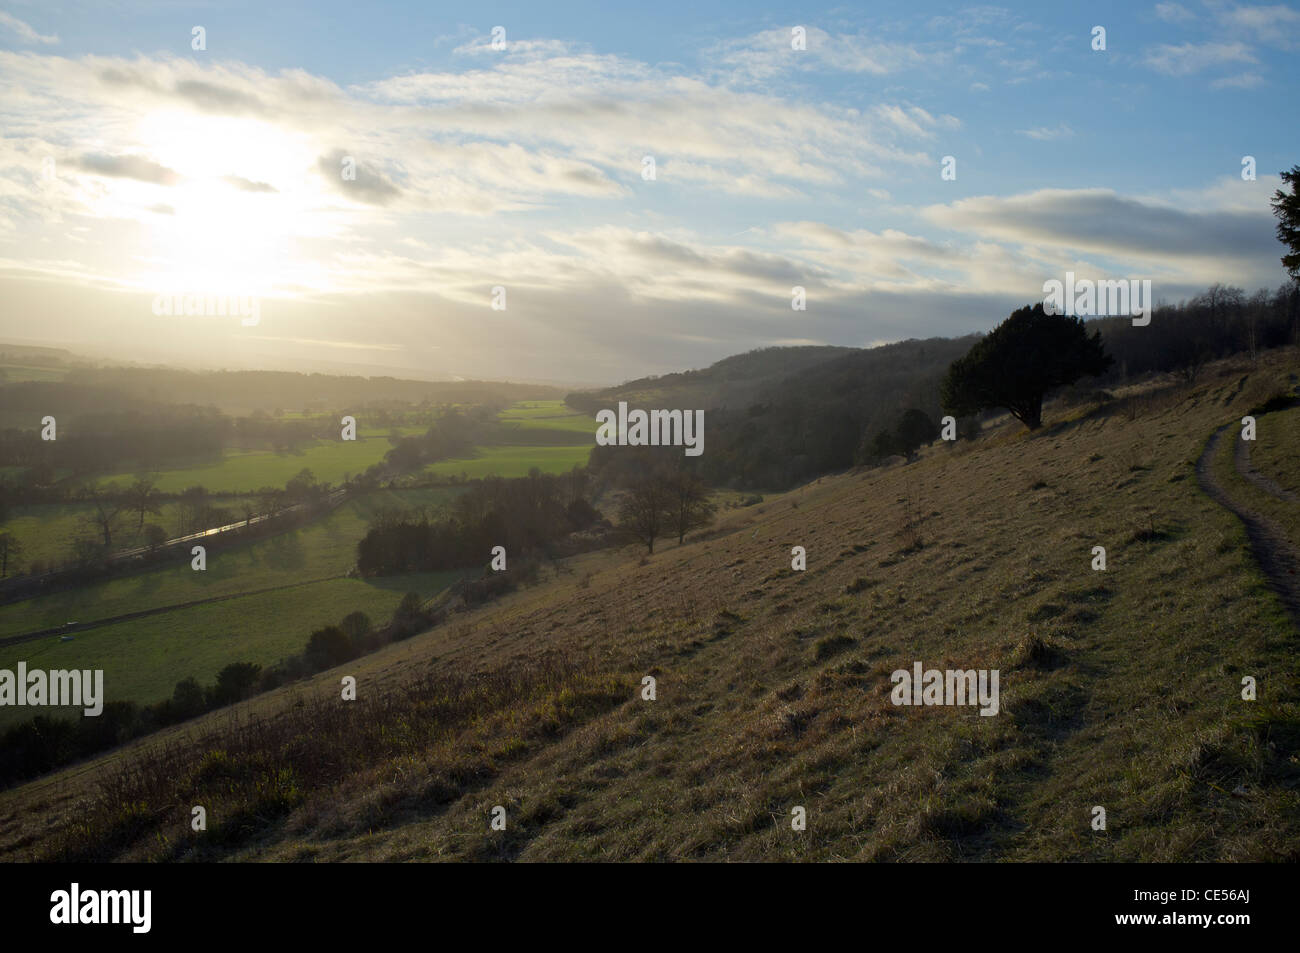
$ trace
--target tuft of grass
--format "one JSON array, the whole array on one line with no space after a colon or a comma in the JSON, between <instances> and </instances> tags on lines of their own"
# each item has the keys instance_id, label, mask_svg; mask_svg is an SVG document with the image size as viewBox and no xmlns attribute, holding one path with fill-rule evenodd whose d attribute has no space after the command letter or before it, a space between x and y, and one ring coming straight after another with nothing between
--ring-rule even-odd
<instances>
[{"instance_id":1,"label":"tuft of grass","mask_svg":"<svg viewBox=\"0 0 1300 953\"><path fill-rule=\"evenodd\" d=\"M833 634L817 641L814 646L814 656L817 661L823 661L857 644L856 640L844 634Z\"/></svg>"}]
</instances>

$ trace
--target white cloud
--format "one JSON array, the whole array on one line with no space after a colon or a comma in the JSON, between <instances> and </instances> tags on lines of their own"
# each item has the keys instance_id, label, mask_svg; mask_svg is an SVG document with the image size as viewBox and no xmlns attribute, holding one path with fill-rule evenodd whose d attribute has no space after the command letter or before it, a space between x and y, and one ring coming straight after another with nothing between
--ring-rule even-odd
<instances>
[{"instance_id":1,"label":"white cloud","mask_svg":"<svg viewBox=\"0 0 1300 953\"><path fill-rule=\"evenodd\" d=\"M874 114L883 121L894 128L915 138L926 139L934 139L936 130L954 130L961 127L960 120L950 115L934 116L920 107L906 107L882 104L875 107Z\"/></svg>"},{"instance_id":2,"label":"white cloud","mask_svg":"<svg viewBox=\"0 0 1300 953\"><path fill-rule=\"evenodd\" d=\"M1162 2L1155 5L1155 13L1163 21L1173 23L1182 23L1191 21L1196 19L1196 15L1181 4L1174 2Z\"/></svg>"},{"instance_id":3,"label":"white cloud","mask_svg":"<svg viewBox=\"0 0 1300 953\"><path fill-rule=\"evenodd\" d=\"M50 45L59 43L59 37L55 35L42 35L25 22L3 11L0 11L0 24L15 32L22 40L28 43L36 43Z\"/></svg>"},{"instance_id":4,"label":"white cloud","mask_svg":"<svg viewBox=\"0 0 1300 953\"><path fill-rule=\"evenodd\" d=\"M302 70L269 71L215 57L61 57L0 51L0 125L0 310L70 339L94 336L198 348L211 354L361 347L420 355L436 342L462 375L529 374L541 362L588 379L623 374L628 353L667 367L680 365L682 341L718 355L792 337L851 343L910 336L920 322L926 333L961 333L977 315L1029 300L1047 268L1115 261L1199 283L1205 274L1242 283L1277 259L1266 196L1220 182L1221 193L1178 201L1097 191L978 198L922 209L905 204L945 135L963 127L958 117L889 94L852 108L821 100L789 82L770 88L742 84L769 66L879 75L948 56L941 47L863 47L810 30L809 61L796 67L745 41L730 49L742 73L695 73L533 39L500 53L457 35L461 68L404 74L346 87ZM228 340L180 323L160 324L143 297L166 283L247 284L268 301L261 328ZM807 286L813 305L792 333L788 289ZM888 202L889 227L860 228L853 215ZM1063 123L1019 132L1045 141L1073 134ZM490 287L510 288L510 312L490 312ZM657 180L640 177L645 154L656 156ZM43 157L56 158L57 176L42 180ZM356 179L339 174L347 156L355 160ZM953 78L957 94L974 77Z\"/></svg>"},{"instance_id":5,"label":"white cloud","mask_svg":"<svg viewBox=\"0 0 1300 953\"><path fill-rule=\"evenodd\" d=\"M1144 62L1149 68L1170 76L1184 76L1212 67L1238 63L1254 63L1258 62L1248 46L1240 42L1207 42L1203 43L1187 43L1179 45L1159 45L1145 54Z\"/></svg>"},{"instance_id":6,"label":"white cloud","mask_svg":"<svg viewBox=\"0 0 1300 953\"><path fill-rule=\"evenodd\" d=\"M1211 82L1211 87L1217 89L1229 88L1238 89L1250 89L1258 87L1264 83L1263 78L1258 73L1248 72L1217 79Z\"/></svg>"},{"instance_id":7,"label":"white cloud","mask_svg":"<svg viewBox=\"0 0 1300 953\"><path fill-rule=\"evenodd\" d=\"M1075 134L1073 129L1067 123L1061 123L1054 127L1039 127L1023 130L1017 130L1017 134L1039 141L1052 141L1072 138Z\"/></svg>"},{"instance_id":8,"label":"white cloud","mask_svg":"<svg viewBox=\"0 0 1300 953\"><path fill-rule=\"evenodd\" d=\"M721 41L705 52L706 59L712 59L725 71L746 81L762 81L793 70L820 70L883 76L918 67L942 65L952 60L951 44L915 44L887 41L877 35L844 33L832 34L816 26L803 24L806 49L792 49L792 26L775 28L740 39Z\"/></svg>"},{"instance_id":9,"label":"white cloud","mask_svg":"<svg viewBox=\"0 0 1300 953\"><path fill-rule=\"evenodd\" d=\"M924 208L922 217L936 225L1006 243L1054 260L1069 260L1068 256L1091 255L1139 274L1157 275L1184 286L1195 286L1211 274L1254 287L1271 284L1279 279L1274 223L1267 201L1268 189L1276 184L1264 176L1252 183L1226 181L1210 190L1159 197L1129 197L1107 189L1048 189L1006 197L982 196Z\"/></svg>"},{"instance_id":10,"label":"white cloud","mask_svg":"<svg viewBox=\"0 0 1300 953\"><path fill-rule=\"evenodd\" d=\"M1219 21L1229 27L1251 35L1256 41L1284 48L1293 48L1300 28L1300 13L1290 7L1278 4L1266 6L1241 6L1235 5L1219 8L1216 12Z\"/></svg>"}]
</instances>

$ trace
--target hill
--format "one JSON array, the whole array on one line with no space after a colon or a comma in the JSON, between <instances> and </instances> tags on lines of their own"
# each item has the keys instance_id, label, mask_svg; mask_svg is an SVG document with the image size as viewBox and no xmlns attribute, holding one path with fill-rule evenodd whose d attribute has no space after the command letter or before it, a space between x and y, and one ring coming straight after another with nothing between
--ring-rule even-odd
<instances>
[{"instance_id":1,"label":"hill","mask_svg":"<svg viewBox=\"0 0 1300 953\"><path fill-rule=\"evenodd\" d=\"M1296 620L1288 616L1286 553L1295 543L1295 521L1264 510L1266 492L1236 468L1233 433L1253 410L1261 436L1249 469L1288 494L1300 493L1292 454L1278 446L1300 423L1292 398L1300 356L1291 349L1208 368L1193 387L1160 380L1118 391L1111 400L1055 408L1038 434L996 425L976 442L931 448L915 464L839 474L725 515L709 533L644 559L635 549L578 556L541 582L355 662L168 731L106 757L0 795L0 854L6 857L288 860L574 859L1239 861L1300 859L1300 717ZM893 705L891 673L924 667L999 670L1001 694L996 716L965 707ZM1250 537L1229 503L1283 535ZM191 805L207 806L209 831L190 831ZM358 700L340 700L341 676L357 677ZM791 569L792 547L806 547L807 570ZM806 809L807 830L791 830L793 808ZM495 806L505 808L506 830L488 827ZM1258 700L1242 700L1244 677L1258 684ZM1106 570L1095 570L1095 546L1106 547ZM1106 809L1106 829L1093 829L1096 807ZM656 679L656 699L643 697L646 676Z\"/></svg>"},{"instance_id":2,"label":"hill","mask_svg":"<svg viewBox=\"0 0 1300 953\"><path fill-rule=\"evenodd\" d=\"M705 368L637 379L609 388L571 393L565 399L569 406L590 413L623 400L643 406L665 406L710 409L727 406L746 406L770 387L791 375L853 352L855 348L826 346L794 346L765 348L727 357Z\"/></svg>"}]
</instances>

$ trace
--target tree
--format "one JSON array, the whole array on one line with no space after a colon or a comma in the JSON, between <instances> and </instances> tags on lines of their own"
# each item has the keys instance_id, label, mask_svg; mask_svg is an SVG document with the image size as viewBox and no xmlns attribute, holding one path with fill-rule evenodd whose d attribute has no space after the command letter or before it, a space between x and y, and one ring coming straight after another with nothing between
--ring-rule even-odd
<instances>
[{"instance_id":1,"label":"tree","mask_svg":"<svg viewBox=\"0 0 1300 953\"><path fill-rule=\"evenodd\" d=\"M160 510L157 491L152 481L145 478L139 478L125 491L124 500L127 509L139 515L137 533L143 530L144 520L147 514L159 514Z\"/></svg>"},{"instance_id":2,"label":"tree","mask_svg":"<svg viewBox=\"0 0 1300 953\"><path fill-rule=\"evenodd\" d=\"M10 531L2 531L0 535L0 579L5 578L7 574L8 563L11 558L17 558L22 552L22 546Z\"/></svg>"},{"instance_id":3,"label":"tree","mask_svg":"<svg viewBox=\"0 0 1300 953\"><path fill-rule=\"evenodd\" d=\"M659 473L650 473L631 482L619 506L619 520L624 532L647 545L648 552L652 555L655 540L662 534L665 527L670 525L672 496L668 481Z\"/></svg>"},{"instance_id":4,"label":"tree","mask_svg":"<svg viewBox=\"0 0 1300 953\"><path fill-rule=\"evenodd\" d=\"M391 618L390 624L394 639L404 638L419 630L420 625L429 622L422 609L422 600L419 594L414 592L408 592L403 597Z\"/></svg>"},{"instance_id":5,"label":"tree","mask_svg":"<svg viewBox=\"0 0 1300 953\"><path fill-rule=\"evenodd\" d=\"M933 442L939 435L939 428L925 412L914 407L904 412L894 430L894 446L910 461L915 458L917 450L922 446Z\"/></svg>"},{"instance_id":6,"label":"tree","mask_svg":"<svg viewBox=\"0 0 1300 953\"><path fill-rule=\"evenodd\" d=\"M1089 334L1082 318L1047 313L1041 303L1018 309L950 366L939 390L944 411L960 418L990 408L1004 408L1033 431L1042 426L1042 401L1053 388L1067 385L1085 376L1102 374L1113 361L1106 353L1098 331Z\"/></svg>"},{"instance_id":7,"label":"tree","mask_svg":"<svg viewBox=\"0 0 1300 953\"><path fill-rule=\"evenodd\" d=\"M315 670L323 670L356 657L356 651L352 641L339 626L328 626L312 633L306 648L305 656L311 668Z\"/></svg>"},{"instance_id":8,"label":"tree","mask_svg":"<svg viewBox=\"0 0 1300 953\"><path fill-rule=\"evenodd\" d=\"M878 431L870 441L863 439L856 456L859 463L878 461L897 454L906 457L909 462L914 459L918 448L934 441L940 434L939 428L925 412L912 407L903 413L893 428Z\"/></svg>"},{"instance_id":9,"label":"tree","mask_svg":"<svg viewBox=\"0 0 1300 953\"><path fill-rule=\"evenodd\" d=\"M343 618L340 623L340 627L353 643L358 646L362 644L364 637L371 631L372 625L370 618L364 613L359 611L354 611Z\"/></svg>"},{"instance_id":10,"label":"tree","mask_svg":"<svg viewBox=\"0 0 1300 953\"><path fill-rule=\"evenodd\" d=\"M304 468L288 481L285 487L285 493L288 498L296 503L316 498L322 494L323 486L319 483L310 469Z\"/></svg>"},{"instance_id":11,"label":"tree","mask_svg":"<svg viewBox=\"0 0 1300 953\"><path fill-rule=\"evenodd\" d=\"M216 683L212 693L215 705L232 704L248 696L256 682L261 666L250 662L236 662L226 666L218 673Z\"/></svg>"},{"instance_id":12,"label":"tree","mask_svg":"<svg viewBox=\"0 0 1300 953\"><path fill-rule=\"evenodd\" d=\"M120 507L110 502L102 501L95 501L95 511L82 518L89 524L93 526L101 534L103 550L106 555L112 550L112 535L113 525L120 513Z\"/></svg>"},{"instance_id":13,"label":"tree","mask_svg":"<svg viewBox=\"0 0 1300 953\"><path fill-rule=\"evenodd\" d=\"M287 503L285 489L267 486L262 488L258 492L259 507L272 519L285 509Z\"/></svg>"},{"instance_id":14,"label":"tree","mask_svg":"<svg viewBox=\"0 0 1300 953\"><path fill-rule=\"evenodd\" d=\"M869 439L864 435L855 457L855 463L870 463L879 462L898 453L895 444L895 436L893 432L887 429L878 431Z\"/></svg>"},{"instance_id":15,"label":"tree","mask_svg":"<svg viewBox=\"0 0 1300 953\"><path fill-rule=\"evenodd\" d=\"M181 719L188 719L204 712L207 706L203 690L195 678L191 675L176 684L172 698L173 706Z\"/></svg>"},{"instance_id":16,"label":"tree","mask_svg":"<svg viewBox=\"0 0 1300 953\"><path fill-rule=\"evenodd\" d=\"M1169 346L1169 351L1175 371L1187 386L1194 384L1201 371L1212 357L1209 346L1199 337L1185 335L1174 339Z\"/></svg>"},{"instance_id":17,"label":"tree","mask_svg":"<svg viewBox=\"0 0 1300 953\"><path fill-rule=\"evenodd\" d=\"M78 536L73 542L73 549L74 561L83 568L96 567L104 564L109 553L105 550L102 543L91 537Z\"/></svg>"},{"instance_id":18,"label":"tree","mask_svg":"<svg viewBox=\"0 0 1300 953\"><path fill-rule=\"evenodd\" d=\"M1271 203L1275 217L1279 220L1276 231L1277 237L1291 252L1282 256L1281 260L1289 275L1294 281L1300 281L1300 164L1290 170L1280 173L1283 182L1289 185L1291 190L1289 194L1280 189L1274 192Z\"/></svg>"},{"instance_id":19,"label":"tree","mask_svg":"<svg viewBox=\"0 0 1300 953\"><path fill-rule=\"evenodd\" d=\"M707 486L698 476L685 470L678 470L667 477L669 528L676 532L679 545L683 543L686 533L693 529L705 526L712 522L715 507L709 500L709 491Z\"/></svg>"},{"instance_id":20,"label":"tree","mask_svg":"<svg viewBox=\"0 0 1300 953\"><path fill-rule=\"evenodd\" d=\"M157 524L150 524L145 527L144 532L145 542L150 551L156 551L167 541L168 535L165 529L161 526Z\"/></svg>"}]
</instances>

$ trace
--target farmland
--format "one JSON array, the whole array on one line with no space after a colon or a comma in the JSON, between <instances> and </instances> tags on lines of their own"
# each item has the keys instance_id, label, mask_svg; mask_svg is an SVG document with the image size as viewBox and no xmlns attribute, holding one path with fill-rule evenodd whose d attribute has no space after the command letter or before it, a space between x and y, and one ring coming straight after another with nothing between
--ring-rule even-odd
<instances>
[{"instance_id":1,"label":"farmland","mask_svg":"<svg viewBox=\"0 0 1300 953\"><path fill-rule=\"evenodd\" d=\"M314 445L290 452L228 450L219 461L157 471L149 475L161 492L178 493L191 486L203 486L213 493L248 493L267 486L281 486L306 467L321 481L336 484L343 481L346 476L359 474L380 461L391 447L386 432L360 430L356 441L317 441ZM135 479L134 471L110 474L99 479L105 483L128 484Z\"/></svg>"},{"instance_id":2,"label":"farmland","mask_svg":"<svg viewBox=\"0 0 1300 953\"><path fill-rule=\"evenodd\" d=\"M108 698L145 704L169 696L176 682L190 675L208 683L222 667L237 660L266 665L301 651L311 631L358 610L384 622L407 590L429 599L456 579L459 573L428 573L371 580L347 578L356 560L356 546L379 511L422 509L437 516L461 490L451 485L408 489L378 489L352 499L311 524L227 548L210 548L205 572L192 570L188 548L177 550L172 565L0 606L0 639L75 622L67 642L55 636L0 647L0 667L13 667L20 660L49 667L103 668ZM242 518L248 494L266 486L281 486L305 468L322 481L337 483L381 461L391 446L388 434L421 435L425 426L360 427L357 442L322 440L297 452L227 451L220 460L155 471L147 475L164 494L203 485L212 495L207 502ZM500 426L470 456L429 465L422 477L524 476L534 467L551 474L584 464L594 439L594 421L555 400L518 402L499 414ZM60 565L73 559L75 539L95 536L95 501L13 505L3 526L22 548L10 572L37 564ZM114 550L145 544L137 514L122 510L113 529ZM162 526L170 537L184 532L180 502L167 500L143 522ZM126 470L78 481L122 489L138 477ZM18 708L0 710L0 728L30 715Z\"/></svg>"},{"instance_id":3,"label":"farmland","mask_svg":"<svg viewBox=\"0 0 1300 953\"><path fill-rule=\"evenodd\" d=\"M432 475L450 477L463 475L471 479L492 476L511 478L524 476L534 467L545 473L561 473L586 464L597 426L592 416L574 412L559 400L545 401L537 400L517 403L499 414L501 444L477 447L472 456L439 461L426 467L425 472Z\"/></svg>"},{"instance_id":4,"label":"farmland","mask_svg":"<svg viewBox=\"0 0 1300 953\"><path fill-rule=\"evenodd\" d=\"M20 505L12 507L9 518L3 525L4 530L12 533L22 546L22 563L27 566L36 561L51 567L70 561L74 555L74 542L78 535L92 535L96 531L85 522L95 513L96 506L89 503ZM127 514L113 536L116 549L129 549L146 545L147 541L134 515ZM160 505L158 514L149 514L145 522L161 525L170 537L182 535L180 504L171 500ZM208 500L213 506L230 509L241 518L240 502L237 498L218 497Z\"/></svg>"},{"instance_id":5,"label":"farmland","mask_svg":"<svg viewBox=\"0 0 1300 953\"><path fill-rule=\"evenodd\" d=\"M69 644L50 639L0 647L0 668L46 656L83 667L104 667L111 697L147 702L187 675L208 676L231 661L254 661L261 664L301 650L311 630L356 609L385 619L406 591L418 591L426 599L449 584L456 574L431 574L374 581L342 578L355 562L355 547L374 514L385 508L440 510L460 491L454 487L411 490L380 490L348 502L314 524L210 554L206 572L191 570L188 551L178 552L176 565L0 607L0 638L72 622L83 623L204 600L222 599L153 616L108 625L77 634ZM4 709L0 714L11 717L18 709ZM138 688L153 694L131 694Z\"/></svg>"},{"instance_id":6,"label":"farmland","mask_svg":"<svg viewBox=\"0 0 1300 953\"><path fill-rule=\"evenodd\" d=\"M352 611L363 611L377 623L385 622L406 591L414 591L427 600L459 577L455 572L389 577L378 581L338 578L187 608L92 629L64 642L55 638L0 648L0 668L13 668L20 659L31 667L104 669L106 701L130 700L144 705L169 696L177 681L190 675L209 684L222 667L234 661L249 661L265 666L302 650L312 630L334 623ZM23 708L0 707L0 730L31 715Z\"/></svg>"}]
</instances>

